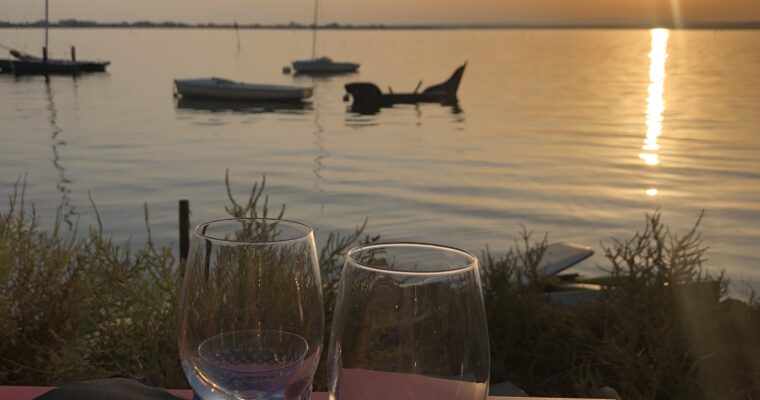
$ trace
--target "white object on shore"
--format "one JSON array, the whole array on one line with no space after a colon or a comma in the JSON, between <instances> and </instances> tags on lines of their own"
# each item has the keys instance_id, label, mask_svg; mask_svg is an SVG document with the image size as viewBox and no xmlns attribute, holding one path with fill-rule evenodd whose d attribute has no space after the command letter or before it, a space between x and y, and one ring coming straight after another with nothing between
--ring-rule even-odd
<instances>
[{"instance_id":1,"label":"white object on shore","mask_svg":"<svg viewBox=\"0 0 760 400\"><path fill-rule=\"evenodd\" d=\"M554 276L593 255L594 251L588 246L566 242L561 242L548 245L544 254L536 271L539 280L545 279Z\"/></svg>"},{"instance_id":2,"label":"white object on shore","mask_svg":"<svg viewBox=\"0 0 760 400\"><path fill-rule=\"evenodd\" d=\"M312 96L313 88L309 87L292 86L286 85L253 84L212 77L213 78L183 79L174 81L178 94L184 97L226 100L249 101L301 101Z\"/></svg>"},{"instance_id":3,"label":"white object on shore","mask_svg":"<svg viewBox=\"0 0 760 400\"><path fill-rule=\"evenodd\" d=\"M552 244L547 247L538 267L536 271L539 280L548 279L577 264L594 254L593 250L590 247L574 243L561 242ZM601 286L593 284L575 283L570 282L562 285L563 290L547 293L550 303L566 307L571 307L587 303L595 299L600 295Z\"/></svg>"}]
</instances>

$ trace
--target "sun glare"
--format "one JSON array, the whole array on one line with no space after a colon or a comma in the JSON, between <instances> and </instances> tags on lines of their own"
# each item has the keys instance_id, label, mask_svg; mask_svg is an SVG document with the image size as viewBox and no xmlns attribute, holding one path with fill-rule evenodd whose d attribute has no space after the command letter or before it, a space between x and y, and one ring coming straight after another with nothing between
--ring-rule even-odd
<instances>
[{"instance_id":1,"label":"sun glare","mask_svg":"<svg viewBox=\"0 0 760 400\"><path fill-rule=\"evenodd\" d=\"M665 109L664 91L665 71L665 65L667 57L667 47L669 32L667 29L651 29L651 49L649 55L650 61L648 93L646 112L646 137L642 146L643 152L638 155L643 160L646 165L655 166L659 164L660 160L658 152L660 145L658 141L662 133L662 129L663 113ZM657 190L653 188L647 190L647 195L652 196L657 195Z\"/></svg>"}]
</instances>

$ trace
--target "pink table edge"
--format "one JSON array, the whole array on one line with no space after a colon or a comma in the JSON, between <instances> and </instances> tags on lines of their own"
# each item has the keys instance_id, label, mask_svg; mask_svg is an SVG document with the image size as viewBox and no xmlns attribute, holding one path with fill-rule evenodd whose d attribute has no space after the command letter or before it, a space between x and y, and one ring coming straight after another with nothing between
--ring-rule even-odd
<instances>
[{"instance_id":1,"label":"pink table edge","mask_svg":"<svg viewBox=\"0 0 760 400\"><path fill-rule=\"evenodd\" d=\"M0 400L32 400L36 397L41 395L55 388L54 387L38 386L0 386ZM488 396L488 400L498 400L502 399L515 400L562 400L559 398L516 397ZM189 390L170 390L168 391L176 396L188 399L192 399L192 392ZM321 392L314 392L311 397L311 400L328 400L327 393ZM574 399L577 400L584 400L582 399Z\"/></svg>"}]
</instances>

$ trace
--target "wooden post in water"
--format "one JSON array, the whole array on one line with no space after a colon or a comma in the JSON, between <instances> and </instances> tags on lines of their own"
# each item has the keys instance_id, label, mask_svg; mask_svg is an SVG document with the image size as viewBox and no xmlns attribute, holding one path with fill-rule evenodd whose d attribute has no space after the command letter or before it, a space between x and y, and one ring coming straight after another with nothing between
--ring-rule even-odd
<instances>
[{"instance_id":1,"label":"wooden post in water","mask_svg":"<svg viewBox=\"0 0 760 400\"><path fill-rule=\"evenodd\" d=\"M179 242L180 260L186 260L189 250L189 232L190 228L189 215L189 200L179 200Z\"/></svg>"},{"instance_id":2,"label":"wooden post in water","mask_svg":"<svg viewBox=\"0 0 760 400\"><path fill-rule=\"evenodd\" d=\"M76 63L76 50L75 46L71 46L71 58L72 62Z\"/></svg>"},{"instance_id":3,"label":"wooden post in water","mask_svg":"<svg viewBox=\"0 0 760 400\"><path fill-rule=\"evenodd\" d=\"M44 35L45 37L43 51L43 62L46 64L48 61L49 37L48 33L49 29L49 4L48 0L45 0L45 17L44 30L45 28Z\"/></svg>"}]
</instances>

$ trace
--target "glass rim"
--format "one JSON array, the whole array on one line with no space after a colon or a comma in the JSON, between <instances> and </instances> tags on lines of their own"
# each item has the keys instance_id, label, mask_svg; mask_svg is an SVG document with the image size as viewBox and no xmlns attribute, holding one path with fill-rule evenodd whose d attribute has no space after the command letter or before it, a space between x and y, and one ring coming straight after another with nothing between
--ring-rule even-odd
<instances>
[{"instance_id":1,"label":"glass rim","mask_svg":"<svg viewBox=\"0 0 760 400\"><path fill-rule=\"evenodd\" d=\"M422 242L389 242L385 243L376 243L357 246L349 250L345 255L346 261L357 267L375 272L399 275L414 276L449 275L461 273L475 269L478 265L478 260L476 256L469 252L455 247L437 244ZM378 248L425 248L438 250L444 252L455 253L465 257L468 261L467 263L453 268L428 271L414 271L401 269L397 270L387 269L370 266L355 259L353 255L362 251L371 250Z\"/></svg>"},{"instance_id":2,"label":"glass rim","mask_svg":"<svg viewBox=\"0 0 760 400\"><path fill-rule=\"evenodd\" d=\"M209 241L223 243L258 245L293 242L302 240L312 235L314 231L309 225L299 222L287 219L269 218L260 217L256 218L238 218L232 217L213 220L201 223L195 226L192 231L194 235ZM227 239L208 235L201 231L203 227L208 227L214 224L229 222L238 222L240 221L258 221L282 223L285 225L296 228L301 231L299 235L282 239L275 239L262 241L252 240L241 240Z\"/></svg>"}]
</instances>

